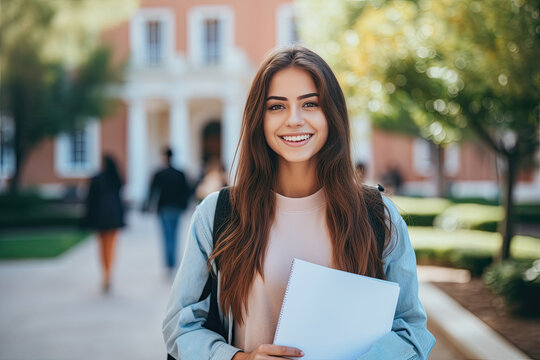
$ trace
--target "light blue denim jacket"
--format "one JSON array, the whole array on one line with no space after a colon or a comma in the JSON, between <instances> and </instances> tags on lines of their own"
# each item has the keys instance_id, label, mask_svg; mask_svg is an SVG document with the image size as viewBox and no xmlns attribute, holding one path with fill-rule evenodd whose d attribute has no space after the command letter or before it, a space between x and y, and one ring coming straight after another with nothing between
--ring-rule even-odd
<instances>
[{"instance_id":1,"label":"light blue denim jacket","mask_svg":"<svg viewBox=\"0 0 540 360\"><path fill-rule=\"evenodd\" d=\"M162 329L167 351L178 360L198 360L203 359L230 360L239 349L231 345L233 321L232 317L226 318L222 317L225 327L229 329L229 338L225 339L220 335L203 327L207 316L210 302L210 296L203 301L198 302L209 275L206 264L213 247L212 233L214 216L218 193L211 194L199 204L193 215L187 237L187 242L182 262L173 284ZM401 288L391 332L379 339L369 351L358 358L359 360L404 359L426 359L435 343L435 339L426 328L426 313L418 297L418 287L415 255L410 242L406 225L393 203L383 195L384 201L390 212L390 218L393 224L392 237L383 254L384 262L384 270L387 280L398 283Z\"/></svg>"}]
</instances>

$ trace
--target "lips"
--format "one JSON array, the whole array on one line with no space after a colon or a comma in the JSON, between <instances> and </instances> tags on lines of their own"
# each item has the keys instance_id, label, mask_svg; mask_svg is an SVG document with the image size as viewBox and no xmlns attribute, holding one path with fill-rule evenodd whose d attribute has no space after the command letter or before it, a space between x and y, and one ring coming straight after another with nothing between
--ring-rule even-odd
<instances>
[{"instance_id":1,"label":"lips","mask_svg":"<svg viewBox=\"0 0 540 360\"><path fill-rule=\"evenodd\" d=\"M311 139L313 136L313 134L300 134L296 135L282 135L278 137L283 141L283 143L286 145L290 147L301 147L308 143Z\"/></svg>"},{"instance_id":2,"label":"lips","mask_svg":"<svg viewBox=\"0 0 540 360\"><path fill-rule=\"evenodd\" d=\"M280 136L280 138L281 138L287 142L299 143L307 140L313 136L312 134L304 134L300 135L288 135Z\"/></svg>"}]
</instances>

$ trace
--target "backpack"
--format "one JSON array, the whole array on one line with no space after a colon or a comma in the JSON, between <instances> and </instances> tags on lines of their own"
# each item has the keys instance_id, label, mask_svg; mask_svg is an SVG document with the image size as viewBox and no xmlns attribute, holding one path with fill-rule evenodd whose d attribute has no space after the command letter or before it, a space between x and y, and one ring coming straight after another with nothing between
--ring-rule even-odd
<instances>
[{"instance_id":1,"label":"backpack","mask_svg":"<svg viewBox=\"0 0 540 360\"><path fill-rule=\"evenodd\" d=\"M210 274L204 287L201 295L198 301L202 301L210 295L210 305L207 319L203 326L206 328L219 334L227 340L228 335L228 331L224 326L220 318L217 298L218 290L218 284L217 277ZM230 196L229 188L226 187L220 190L216 206L213 228L213 244L215 248L217 240L225 228L226 221L231 211ZM376 236L378 255L382 258L386 234L383 226L377 220L370 208L368 207L369 222ZM377 198L376 204L381 208L384 206L381 194L385 189L379 184L378 187L369 189L370 195ZM168 354L167 360L175 360L175 358Z\"/></svg>"}]
</instances>

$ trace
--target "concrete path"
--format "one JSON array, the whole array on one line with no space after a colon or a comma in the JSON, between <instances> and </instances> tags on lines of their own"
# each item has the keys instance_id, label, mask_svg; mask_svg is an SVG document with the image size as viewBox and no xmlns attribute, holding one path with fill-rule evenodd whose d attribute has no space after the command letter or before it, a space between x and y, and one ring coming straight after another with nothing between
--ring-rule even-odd
<instances>
[{"instance_id":1,"label":"concrete path","mask_svg":"<svg viewBox=\"0 0 540 360\"><path fill-rule=\"evenodd\" d=\"M62 256L52 260L6 261L0 262L0 360L65 360L150 359L165 359L165 351L161 335L161 324L171 283L163 270L159 228L155 216L130 213L128 220L129 225L119 236L112 292L105 295L100 292L100 273L97 243L91 238ZM434 327L438 342L430 358L436 360L457 359L464 358L459 351L459 344ZM180 233L185 234L190 214L185 215ZM431 306L430 311L438 311Z\"/></svg>"},{"instance_id":2,"label":"concrete path","mask_svg":"<svg viewBox=\"0 0 540 360\"><path fill-rule=\"evenodd\" d=\"M171 283L164 274L158 224L154 216L131 213L128 219L129 226L121 232L117 248L112 290L109 294L102 294L97 242L91 238L59 258L51 260L0 262L0 360L75 359L165 359L166 355L161 335L161 324Z\"/></svg>"}]
</instances>

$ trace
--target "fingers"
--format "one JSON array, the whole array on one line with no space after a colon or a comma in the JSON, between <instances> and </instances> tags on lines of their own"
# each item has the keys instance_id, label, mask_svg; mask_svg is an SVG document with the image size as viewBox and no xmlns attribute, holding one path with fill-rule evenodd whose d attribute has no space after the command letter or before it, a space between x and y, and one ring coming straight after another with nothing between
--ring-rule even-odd
<instances>
[{"instance_id":1,"label":"fingers","mask_svg":"<svg viewBox=\"0 0 540 360\"><path fill-rule=\"evenodd\" d=\"M257 347L257 352L264 354L276 356L299 357L305 356L301 350L297 348L278 345L268 344L264 344Z\"/></svg>"}]
</instances>

